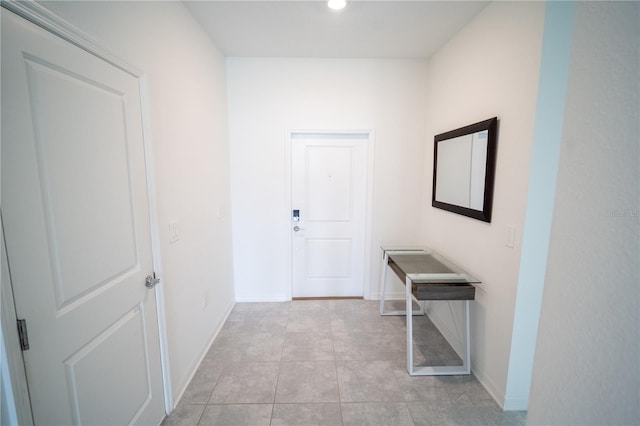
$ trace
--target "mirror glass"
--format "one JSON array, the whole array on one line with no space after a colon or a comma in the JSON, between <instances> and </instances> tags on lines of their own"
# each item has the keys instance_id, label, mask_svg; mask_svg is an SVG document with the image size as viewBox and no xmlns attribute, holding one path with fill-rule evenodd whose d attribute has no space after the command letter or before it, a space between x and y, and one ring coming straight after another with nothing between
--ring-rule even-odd
<instances>
[{"instance_id":1,"label":"mirror glass","mask_svg":"<svg viewBox=\"0 0 640 426\"><path fill-rule=\"evenodd\" d=\"M434 165L432 206L488 222L491 221L493 183L495 171L495 160L497 117L435 136L434 141Z\"/></svg>"}]
</instances>

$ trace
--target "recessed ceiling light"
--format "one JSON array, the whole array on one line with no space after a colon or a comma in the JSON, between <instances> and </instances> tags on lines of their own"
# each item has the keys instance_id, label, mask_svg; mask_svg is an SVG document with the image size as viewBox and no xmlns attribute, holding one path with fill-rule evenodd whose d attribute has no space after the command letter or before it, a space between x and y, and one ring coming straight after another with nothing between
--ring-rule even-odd
<instances>
[{"instance_id":1,"label":"recessed ceiling light","mask_svg":"<svg viewBox=\"0 0 640 426\"><path fill-rule=\"evenodd\" d=\"M339 10L343 9L346 5L346 0L329 0L328 3L328 7L334 10Z\"/></svg>"}]
</instances>

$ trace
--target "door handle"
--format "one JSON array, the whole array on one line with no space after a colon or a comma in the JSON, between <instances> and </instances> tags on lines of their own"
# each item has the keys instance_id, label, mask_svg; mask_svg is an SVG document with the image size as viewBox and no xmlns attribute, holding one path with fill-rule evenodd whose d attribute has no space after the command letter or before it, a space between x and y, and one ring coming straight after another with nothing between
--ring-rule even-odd
<instances>
[{"instance_id":1,"label":"door handle","mask_svg":"<svg viewBox=\"0 0 640 426\"><path fill-rule=\"evenodd\" d=\"M155 277L155 273L152 275L148 275L145 280L145 286L150 289L151 289L157 285L160 281L160 279Z\"/></svg>"},{"instance_id":2,"label":"door handle","mask_svg":"<svg viewBox=\"0 0 640 426\"><path fill-rule=\"evenodd\" d=\"M298 231L302 230L304 229L300 227L296 225L296 226L293 227L293 230L296 232L300 232Z\"/></svg>"}]
</instances>

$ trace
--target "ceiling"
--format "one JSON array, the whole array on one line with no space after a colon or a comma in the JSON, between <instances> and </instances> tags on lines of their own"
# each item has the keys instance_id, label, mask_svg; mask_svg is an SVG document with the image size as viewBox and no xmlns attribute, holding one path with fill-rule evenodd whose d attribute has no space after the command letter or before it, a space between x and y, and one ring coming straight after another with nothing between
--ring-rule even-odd
<instances>
[{"instance_id":1,"label":"ceiling","mask_svg":"<svg viewBox=\"0 0 640 426\"><path fill-rule=\"evenodd\" d=\"M186 6L205 29L226 57L323 57L346 58L428 58L462 28L487 5L489 1L350 1L340 13L329 9L325 1L313 0L283 1L255 1L234 0L230 1L185 1Z\"/></svg>"}]
</instances>

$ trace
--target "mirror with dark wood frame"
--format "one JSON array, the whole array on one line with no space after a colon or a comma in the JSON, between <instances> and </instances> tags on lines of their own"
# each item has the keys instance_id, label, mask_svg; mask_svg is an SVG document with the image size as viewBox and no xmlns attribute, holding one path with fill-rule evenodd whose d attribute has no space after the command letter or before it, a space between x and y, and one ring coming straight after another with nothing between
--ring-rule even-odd
<instances>
[{"instance_id":1,"label":"mirror with dark wood frame","mask_svg":"<svg viewBox=\"0 0 640 426\"><path fill-rule=\"evenodd\" d=\"M494 185L498 119L496 117L434 136L434 157L432 206L452 212L487 222L491 222L493 191Z\"/></svg>"}]
</instances>

